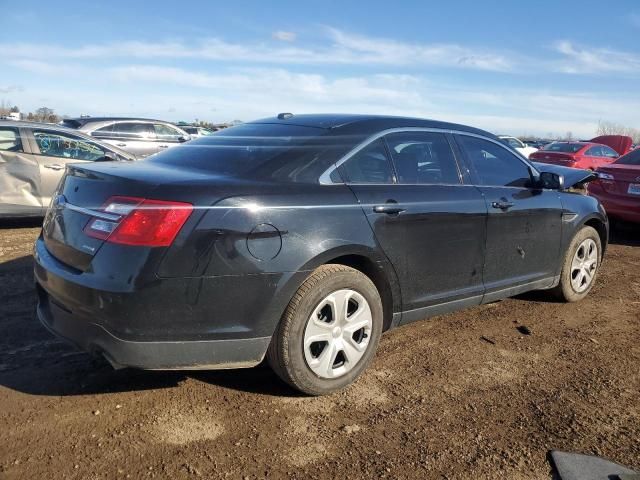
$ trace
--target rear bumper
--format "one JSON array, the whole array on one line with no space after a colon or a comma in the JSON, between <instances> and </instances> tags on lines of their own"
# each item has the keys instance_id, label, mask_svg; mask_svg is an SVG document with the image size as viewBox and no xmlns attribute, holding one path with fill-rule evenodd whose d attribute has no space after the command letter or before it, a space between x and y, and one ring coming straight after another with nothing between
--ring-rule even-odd
<instances>
[{"instance_id":1,"label":"rear bumper","mask_svg":"<svg viewBox=\"0 0 640 480\"><path fill-rule=\"evenodd\" d=\"M61 263L48 252L42 239L38 239L34 249L34 273L38 295L37 314L43 325L55 334L68 340L85 350L103 355L115 366L129 366L147 369L212 369L250 367L260 363L264 357L273 333L301 275L306 273L249 275L214 277L161 279L152 274L148 279L136 278L128 282L121 282L112 272L77 272Z\"/></svg>"},{"instance_id":2,"label":"rear bumper","mask_svg":"<svg viewBox=\"0 0 640 480\"><path fill-rule=\"evenodd\" d=\"M190 341L129 341L117 337L100 325L74 315L55 303L43 289L38 288L39 294L37 313L39 320L49 331L62 338L71 342L83 350L102 355L116 368L127 366L145 369L215 369L251 367L261 363L270 341L270 337L242 339Z\"/></svg>"}]
</instances>

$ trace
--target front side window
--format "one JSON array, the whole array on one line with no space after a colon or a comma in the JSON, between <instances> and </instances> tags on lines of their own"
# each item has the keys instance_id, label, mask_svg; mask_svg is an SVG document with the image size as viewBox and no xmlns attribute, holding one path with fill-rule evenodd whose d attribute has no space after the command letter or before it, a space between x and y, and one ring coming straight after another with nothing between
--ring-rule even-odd
<instances>
[{"instance_id":1,"label":"front side window","mask_svg":"<svg viewBox=\"0 0 640 480\"><path fill-rule=\"evenodd\" d=\"M446 136L442 133L424 132L403 132L390 134L385 137L396 169L398 183L403 184L460 184L460 179L456 161Z\"/></svg>"},{"instance_id":2,"label":"front side window","mask_svg":"<svg viewBox=\"0 0 640 480\"><path fill-rule=\"evenodd\" d=\"M19 152L23 152L22 144L17 128L3 127L0 130L0 151Z\"/></svg>"},{"instance_id":3,"label":"front side window","mask_svg":"<svg viewBox=\"0 0 640 480\"><path fill-rule=\"evenodd\" d=\"M153 126L157 139L161 141L172 142L178 142L179 138L183 136L181 132L167 125L163 124L154 124Z\"/></svg>"},{"instance_id":4,"label":"front side window","mask_svg":"<svg viewBox=\"0 0 640 480\"><path fill-rule=\"evenodd\" d=\"M476 173L479 184L485 186L495 186L526 187L530 181L530 175L528 166L515 155L505 148L488 140L459 134L458 139L468 159Z\"/></svg>"},{"instance_id":5,"label":"front side window","mask_svg":"<svg viewBox=\"0 0 640 480\"><path fill-rule=\"evenodd\" d=\"M349 183L362 184L382 184L393 183L393 176L390 164L384 143L382 139L377 139L359 151L347 160L341 167L345 177Z\"/></svg>"},{"instance_id":6,"label":"front side window","mask_svg":"<svg viewBox=\"0 0 640 480\"><path fill-rule=\"evenodd\" d=\"M41 154L47 156L78 160L94 161L105 157L105 150L93 143L76 137L70 136L56 132L42 131L34 130L33 135Z\"/></svg>"},{"instance_id":7,"label":"front side window","mask_svg":"<svg viewBox=\"0 0 640 480\"><path fill-rule=\"evenodd\" d=\"M520 148L524 148L524 145L517 139L512 137L508 137L503 139L502 140L511 147L515 149Z\"/></svg>"}]
</instances>

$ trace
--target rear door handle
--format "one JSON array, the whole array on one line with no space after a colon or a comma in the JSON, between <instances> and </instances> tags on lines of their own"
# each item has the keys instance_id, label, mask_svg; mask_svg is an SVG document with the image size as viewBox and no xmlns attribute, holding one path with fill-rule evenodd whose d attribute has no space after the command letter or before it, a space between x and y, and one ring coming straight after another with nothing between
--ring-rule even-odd
<instances>
[{"instance_id":1,"label":"rear door handle","mask_svg":"<svg viewBox=\"0 0 640 480\"><path fill-rule=\"evenodd\" d=\"M44 165L44 168L55 170L61 170L65 167L59 164L52 164L50 165Z\"/></svg>"},{"instance_id":2,"label":"rear door handle","mask_svg":"<svg viewBox=\"0 0 640 480\"><path fill-rule=\"evenodd\" d=\"M396 215L406 210L401 207L396 203L389 203L384 205L378 205L373 207L373 211L376 213L380 213L390 215Z\"/></svg>"},{"instance_id":3,"label":"rear door handle","mask_svg":"<svg viewBox=\"0 0 640 480\"><path fill-rule=\"evenodd\" d=\"M159 148L167 148L170 146L166 145L159 145Z\"/></svg>"},{"instance_id":4,"label":"rear door handle","mask_svg":"<svg viewBox=\"0 0 640 480\"><path fill-rule=\"evenodd\" d=\"M116 145L116 146L120 147L124 147L128 144L124 143L119 143L117 144Z\"/></svg>"},{"instance_id":5,"label":"rear door handle","mask_svg":"<svg viewBox=\"0 0 640 480\"><path fill-rule=\"evenodd\" d=\"M496 209L507 210L515 205L514 204L513 202L503 201L495 201L493 202L492 203L492 207Z\"/></svg>"}]
</instances>

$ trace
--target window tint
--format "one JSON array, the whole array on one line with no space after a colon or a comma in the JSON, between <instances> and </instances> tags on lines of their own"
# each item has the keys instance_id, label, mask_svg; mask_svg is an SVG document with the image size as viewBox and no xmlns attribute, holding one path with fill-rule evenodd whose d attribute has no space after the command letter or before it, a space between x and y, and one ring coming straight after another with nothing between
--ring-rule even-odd
<instances>
[{"instance_id":1,"label":"window tint","mask_svg":"<svg viewBox=\"0 0 640 480\"><path fill-rule=\"evenodd\" d=\"M393 176L390 164L387 155L384 143L382 139L378 139L359 151L345 162L342 166L342 170L346 177L348 182L353 183L378 184L393 183Z\"/></svg>"},{"instance_id":2,"label":"window tint","mask_svg":"<svg viewBox=\"0 0 640 480\"><path fill-rule=\"evenodd\" d=\"M479 184L487 186L500 186L525 187L531 179L527 165L516 156L506 149L501 146L490 141L474 137L463 135L457 137L478 177Z\"/></svg>"},{"instance_id":3,"label":"window tint","mask_svg":"<svg viewBox=\"0 0 640 480\"><path fill-rule=\"evenodd\" d=\"M71 159L93 161L101 159L105 156L105 152L102 148L95 144L72 136L68 136L57 132L39 131L34 129L33 134L41 154L48 156Z\"/></svg>"},{"instance_id":4,"label":"window tint","mask_svg":"<svg viewBox=\"0 0 640 480\"><path fill-rule=\"evenodd\" d=\"M21 152L23 151L22 144L17 128L8 128L2 127L0 130L0 151Z\"/></svg>"},{"instance_id":5,"label":"window tint","mask_svg":"<svg viewBox=\"0 0 640 480\"><path fill-rule=\"evenodd\" d=\"M183 134L179 131L167 125L163 124L154 124L153 126L157 139L162 141L173 142L178 142L178 140Z\"/></svg>"},{"instance_id":6,"label":"window tint","mask_svg":"<svg viewBox=\"0 0 640 480\"><path fill-rule=\"evenodd\" d=\"M405 184L459 184L460 180L456 162L446 136L440 133L422 132L404 132L390 134L385 137L395 166L398 178L398 183Z\"/></svg>"},{"instance_id":7,"label":"window tint","mask_svg":"<svg viewBox=\"0 0 640 480\"><path fill-rule=\"evenodd\" d=\"M599 157L604 156L602 150L603 149L599 146L595 146L590 148L585 152L585 155L590 156Z\"/></svg>"},{"instance_id":8,"label":"window tint","mask_svg":"<svg viewBox=\"0 0 640 480\"><path fill-rule=\"evenodd\" d=\"M635 165L640 165L640 148L638 148L625 155L615 162L616 164Z\"/></svg>"}]
</instances>

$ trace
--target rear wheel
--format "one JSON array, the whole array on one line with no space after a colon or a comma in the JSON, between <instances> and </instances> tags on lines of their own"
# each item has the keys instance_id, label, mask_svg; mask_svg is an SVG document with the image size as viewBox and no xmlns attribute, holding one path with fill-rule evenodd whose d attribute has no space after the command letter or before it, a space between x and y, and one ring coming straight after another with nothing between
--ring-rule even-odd
<instances>
[{"instance_id":1,"label":"rear wheel","mask_svg":"<svg viewBox=\"0 0 640 480\"><path fill-rule=\"evenodd\" d=\"M350 384L365 370L373 358L382 331L383 311L379 293L369 278L355 269L341 265L324 265L315 270L300 287L289 304L275 333L267 354L268 362L279 377L296 389L311 395L329 394Z\"/></svg>"},{"instance_id":2,"label":"rear wheel","mask_svg":"<svg viewBox=\"0 0 640 480\"><path fill-rule=\"evenodd\" d=\"M559 285L554 290L555 295L563 301L574 302L583 299L593 287L601 261L602 250L600 238L597 231L593 227L585 226L574 236L566 252Z\"/></svg>"}]
</instances>

